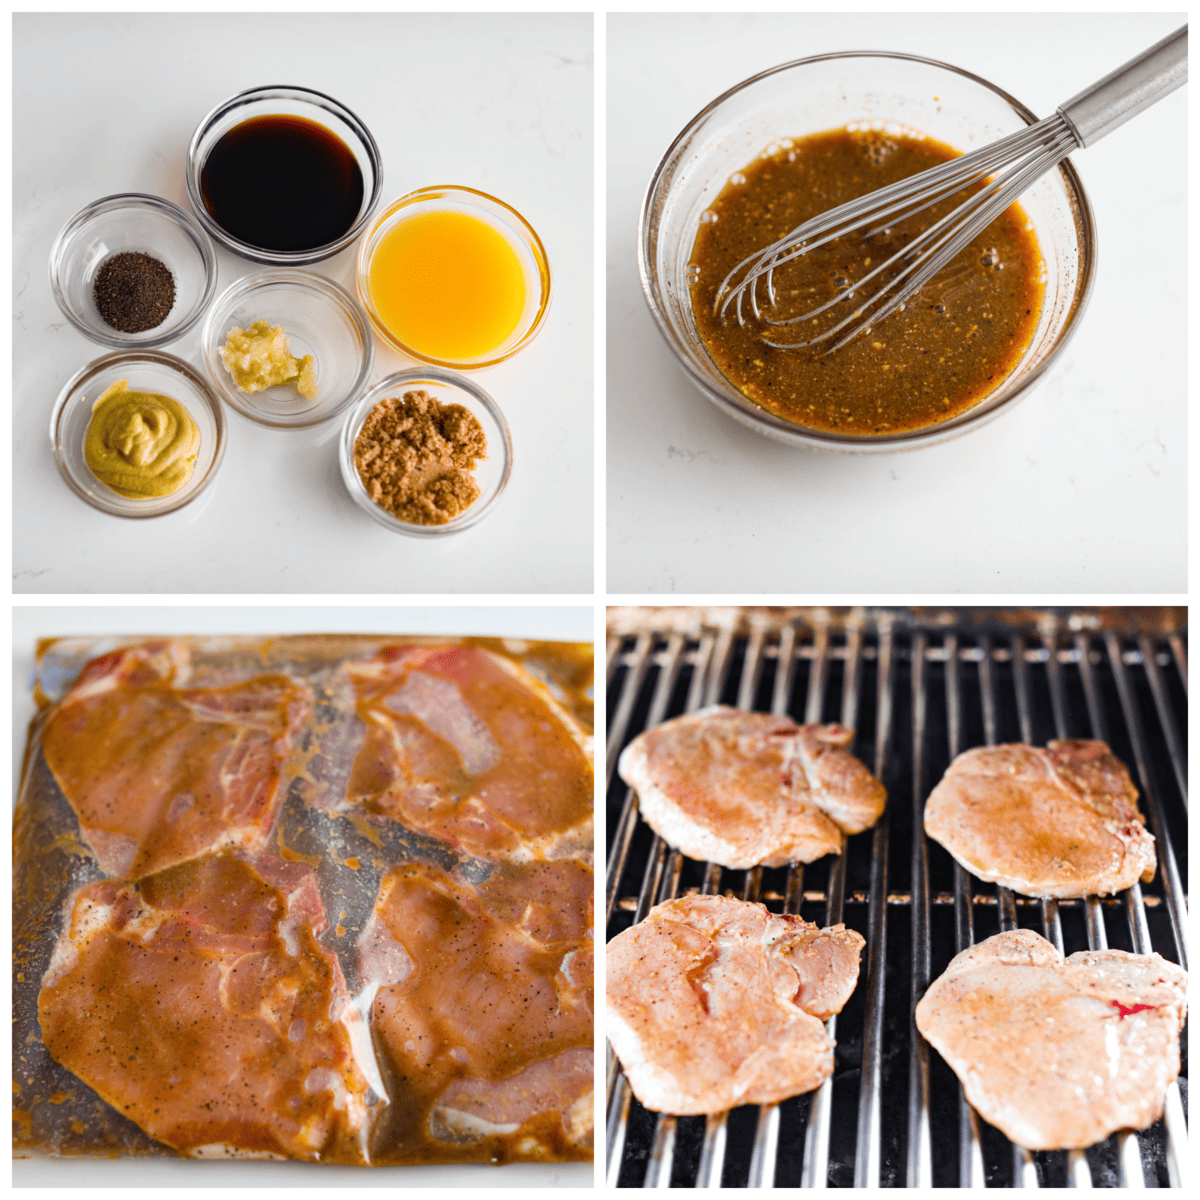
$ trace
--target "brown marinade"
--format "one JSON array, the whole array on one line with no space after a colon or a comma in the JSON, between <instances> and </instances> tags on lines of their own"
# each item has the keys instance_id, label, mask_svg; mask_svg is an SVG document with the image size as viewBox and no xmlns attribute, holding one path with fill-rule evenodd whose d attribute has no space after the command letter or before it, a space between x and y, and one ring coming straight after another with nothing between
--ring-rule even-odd
<instances>
[{"instance_id":1,"label":"brown marinade","mask_svg":"<svg viewBox=\"0 0 1200 1200\"><path fill-rule=\"evenodd\" d=\"M933 140L881 131L838 130L780 143L730 180L701 222L689 266L692 306L698 332L717 367L747 398L781 418L812 429L852 435L887 434L924 428L958 415L991 393L1019 362L1036 328L1043 293L1043 265L1034 235L1022 210L1014 203L900 310L838 350L773 348L760 339L765 331L773 340L804 339L797 326L774 329L750 317L743 328L730 310L723 319L713 312L717 289L734 265L823 211L956 157L956 151ZM903 247L904 243L966 198L965 192L942 201L917 217L865 239L861 233L832 241L775 272L778 307L771 311L776 320L813 309ZM837 321L847 314L845 305L836 305Z\"/></svg>"},{"instance_id":2,"label":"brown marinade","mask_svg":"<svg viewBox=\"0 0 1200 1200\"><path fill-rule=\"evenodd\" d=\"M511 639L318 634L314 636L43 640L38 646L34 718L14 817L13 1006L14 1150L18 1156L273 1158L354 1165L590 1161L593 1116L591 645Z\"/></svg>"}]
</instances>

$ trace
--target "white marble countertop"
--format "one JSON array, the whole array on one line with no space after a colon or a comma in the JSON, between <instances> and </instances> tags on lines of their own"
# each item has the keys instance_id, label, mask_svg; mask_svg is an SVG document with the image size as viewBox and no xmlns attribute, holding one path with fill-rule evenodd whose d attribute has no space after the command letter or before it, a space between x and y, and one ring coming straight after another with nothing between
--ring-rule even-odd
<instances>
[{"instance_id":1,"label":"white marble countertop","mask_svg":"<svg viewBox=\"0 0 1200 1200\"><path fill-rule=\"evenodd\" d=\"M13 317L14 592L21 593L573 593L593 591L593 83L591 14L314 15L77 14L18 15L14 20L13 193ZM229 95L249 87L279 82L305 85L334 96L362 117L380 147L385 177L381 207L414 187L457 182L497 195L524 213L548 247L554 286L550 315L536 341L512 359L477 376L509 420L514 446L513 476L496 510L470 531L431 543L390 534L359 511L344 490L335 455L340 418L308 431L273 431L228 412L228 450L215 483L197 502L167 517L138 522L101 515L73 495L58 475L48 439L49 414L60 389L82 366L107 351L71 327L54 304L46 276L49 248L62 225L85 204L111 193L147 191L188 208L183 169L188 141L203 116ZM313 269L353 290L355 246ZM219 289L262 268L218 248ZM377 341L372 382L411 365ZM198 329L163 349L201 365Z\"/></svg>"},{"instance_id":2,"label":"white marble countertop","mask_svg":"<svg viewBox=\"0 0 1200 1200\"><path fill-rule=\"evenodd\" d=\"M1043 115L1186 21L1185 15L1142 15L610 15L607 28L607 586L610 593L1165 593L1186 591L1186 87L1074 158L1093 205L1099 232L1099 269L1090 304L1077 332L1038 391L991 425L938 448L863 458L790 449L754 434L723 415L694 390L654 326L639 287L635 249L638 212L646 185L664 150L688 121L722 91L766 67L795 58L839 50L886 49L940 59L983 76Z\"/></svg>"}]
</instances>

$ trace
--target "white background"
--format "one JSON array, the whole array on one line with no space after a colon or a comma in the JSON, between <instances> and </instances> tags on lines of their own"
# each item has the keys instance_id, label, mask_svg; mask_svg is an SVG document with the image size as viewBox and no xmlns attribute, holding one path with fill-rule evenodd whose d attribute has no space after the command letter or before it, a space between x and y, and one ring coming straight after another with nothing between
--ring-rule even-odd
<instances>
[{"instance_id":1,"label":"white background","mask_svg":"<svg viewBox=\"0 0 1200 1200\"><path fill-rule=\"evenodd\" d=\"M1098 273L1088 310L1072 340L1038 390L988 427L935 448L866 458L790 449L753 434L720 413L692 387L653 324L636 275L636 227L644 189L668 144L701 108L741 79L784 61L832 51L895 50L939 59L984 76L1042 116L1185 22L1184 15L868 14L838 15L611 15L607 27L607 580L610 593L1186 592L1186 88L1168 97L1096 145L1073 156L1094 209L1099 235Z\"/></svg>"},{"instance_id":2,"label":"white background","mask_svg":"<svg viewBox=\"0 0 1200 1200\"><path fill-rule=\"evenodd\" d=\"M592 592L593 465L593 67L591 14L309 15L264 16L219 14L19 15L14 24L13 258L14 276L14 592L159 593L367 592L572 593ZM71 327L55 305L46 277L50 247L61 226L83 206L106 195L130 191L162 195L188 210L183 170L188 141L205 114L236 91L269 83L294 83L330 94L362 118L381 148L384 182L380 208L417 187L461 183L500 197L523 213L548 247L553 281L551 313L535 341L508 362L475 375L508 417L514 446L513 476L496 509L481 524L457 536L419 541L383 530L358 509L345 491L335 455L340 418L303 432L265 429L229 410L227 455L210 490L177 514L144 522L101 515L72 494L58 475L48 439L50 409L63 385L84 365L107 351ZM356 244L313 268L353 291ZM219 288L263 268L218 248ZM411 365L377 340L372 382ZM163 349L201 366L199 328Z\"/></svg>"}]
</instances>

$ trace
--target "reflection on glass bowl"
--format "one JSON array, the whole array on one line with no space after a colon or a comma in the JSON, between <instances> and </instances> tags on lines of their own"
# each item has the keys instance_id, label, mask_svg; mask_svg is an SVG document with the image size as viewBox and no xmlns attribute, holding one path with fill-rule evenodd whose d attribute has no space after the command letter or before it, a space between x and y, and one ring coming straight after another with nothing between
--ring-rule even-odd
<instances>
[{"instance_id":1,"label":"reflection on glass bowl","mask_svg":"<svg viewBox=\"0 0 1200 1200\"><path fill-rule=\"evenodd\" d=\"M1041 317L1031 343L1014 371L973 407L947 422L917 430L864 437L809 429L766 412L735 388L716 367L697 333L691 309L687 270L701 218L732 176L777 141L837 129L860 121L896 121L965 153L1034 123L1033 113L994 85L946 64L907 55L848 52L788 62L747 79L717 98L691 121L670 146L652 177L642 208L638 242L639 267L644 295L660 332L695 386L718 408L752 430L789 445L854 452L883 452L939 443L982 425L1015 405L1045 373L1077 326L1093 282L1096 247L1094 220L1079 177L1069 160L1037 182L1021 199L1021 207L1033 225L1047 272Z\"/></svg>"},{"instance_id":2,"label":"reflection on glass bowl","mask_svg":"<svg viewBox=\"0 0 1200 1200\"><path fill-rule=\"evenodd\" d=\"M507 422L495 401L473 380L448 371L425 368L393 374L377 383L348 414L343 429L339 449L339 463L347 491L359 508L379 524L393 532L420 538L438 537L462 531L476 524L493 511L508 482L512 464L512 444ZM481 424L487 441L487 455L472 472L481 492L475 502L448 523L437 525L421 525L402 521L374 502L363 483L354 461L355 442L369 413L383 400L417 390L425 391L443 404L458 404L468 409Z\"/></svg>"},{"instance_id":3,"label":"reflection on glass bowl","mask_svg":"<svg viewBox=\"0 0 1200 1200\"><path fill-rule=\"evenodd\" d=\"M205 368L220 398L236 411L257 423L275 428L306 428L338 416L362 394L373 366L374 345L369 322L359 303L339 285L314 273L296 270L275 270L246 277L232 284L218 299L206 319L202 337ZM284 327L293 357L314 356L318 393L312 399L300 395L295 386L279 385L256 392L241 391L219 353L233 327L244 329L264 318L271 327Z\"/></svg>"},{"instance_id":4,"label":"reflection on glass bowl","mask_svg":"<svg viewBox=\"0 0 1200 1200\"><path fill-rule=\"evenodd\" d=\"M445 185L419 189L397 200L384 211L360 244L357 268L357 291L377 332L394 349L416 361L457 370L481 369L506 360L529 344L544 325L551 299L551 279L546 251L533 228L516 210L494 197L470 188ZM460 274L474 275L475 286L489 291L500 304L515 299L510 325L478 348L469 345L478 330L466 328L468 295L461 305L445 293ZM399 326L395 315L404 308L418 307L425 296L431 311L422 313L423 334ZM460 223L458 241L452 231L435 229L439 218ZM397 255L397 238L408 233L413 243ZM473 225L479 242L471 248L465 244ZM490 260L465 263L459 260L472 254ZM407 277L398 263L404 263L410 273ZM505 268L514 278L505 280Z\"/></svg>"},{"instance_id":5,"label":"reflection on glass bowl","mask_svg":"<svg viewBox=\"0 0 1200 1200\"><path fill-rule=\"evenodd\" d=\"M75 494L98 510L115 516L136 519L158 517L185 507L213 483L225 452L225 413L203 377L184 360L161 352L134 351L108 354L88 364L65 385L52 410L50 428L51 443L61 475ZM95 478L85 460L85 440L95 401L115 382L127 378L131 390L167 395L181 404L195 423L200 433L200 445L192 475L179 490L161 497L135 499L120 495Z\"/></svg>"},{"instance_id":6,"label":"reflection on glass bowl","mask_svg":"<svg viewBox=\"0 0 1200 1200\"><path fill-rule=\"evenodd\" d=\"M52 247L49 265L51 290L60 309L76 328L93 341L110 347L150 349L170 343L191 330L200 319L215 293L217 276L215 252L210 240L192 216L164 198L141 194L122 194L103 198L81 209L62 229ZM114 255L128 251L147 254L163 263L174 277L175 303L163 323L140 333L124 333L110 326L100 315L94 299L95 278L101 266Z\"/></svg>"},{"instance_id":7,"label":"reflection on glass bowl","mask_svg":"<svg viewBox=\"0 0 1200 1200\"><path fill-rule=\"evenodd\" d=\"M302 266L325 260L350 246L362 233L379 201L382 190L382 166L378 148L367 126L349 109L331 97L309 88L279 85L253 88L240 92L220 104L202 120L194 133L187 152L186 177L189 199L199 221L216 242L245 259L273 266ZM340 236L323 245L297 250L274 250L250 244L233 235L215 220L204 201L201 179L205 164L214 146L234 127L252 119L281 116L311 121L331 132L353 157L362 176L362 199L357 216ZM303 179L294 180L297 199L303 196Z\"/></svg>"}]
</instances>

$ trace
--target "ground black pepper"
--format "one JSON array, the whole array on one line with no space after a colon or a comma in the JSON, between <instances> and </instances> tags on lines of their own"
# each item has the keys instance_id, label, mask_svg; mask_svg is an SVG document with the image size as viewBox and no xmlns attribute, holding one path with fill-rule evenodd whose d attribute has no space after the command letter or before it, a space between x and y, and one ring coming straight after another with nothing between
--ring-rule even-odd
<instances>
[{"instance_id":1,"label":"ground black pepper","mask_svg":"<svg viewBox=\"0 0 1200 1200\"><path fill-rule=\"evenodd\" d=\"M175 287L172 273L161 261L147 254L138 252L122 252L111 257L102 264L97 273L94 286L94 299L100 315L109 326L123 333L137 333L152 329L163 323L173 308L175 297Z\"/></svg>"}]
</instances>

